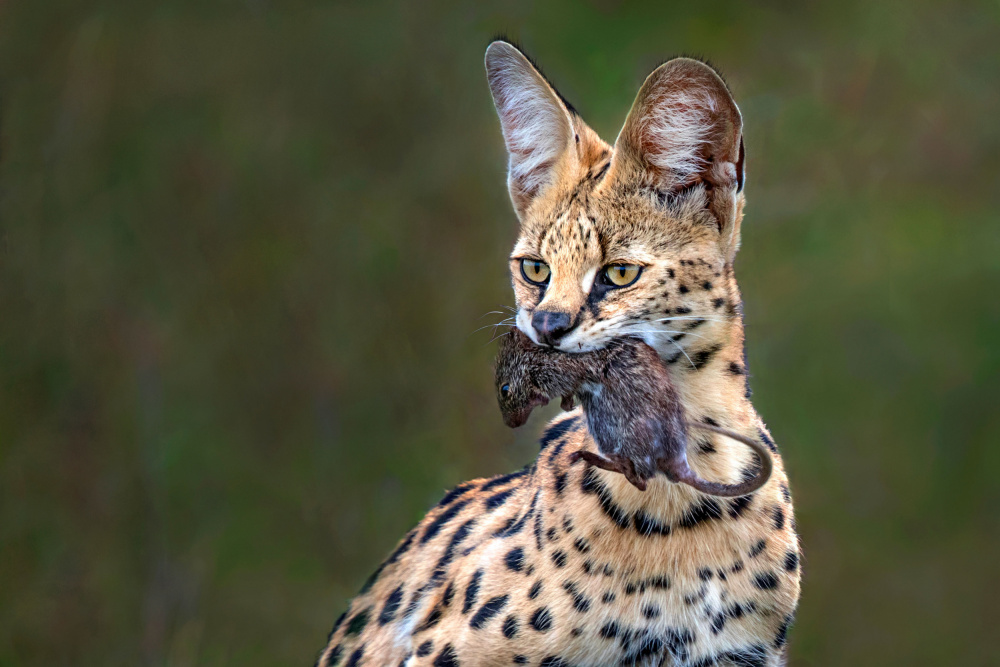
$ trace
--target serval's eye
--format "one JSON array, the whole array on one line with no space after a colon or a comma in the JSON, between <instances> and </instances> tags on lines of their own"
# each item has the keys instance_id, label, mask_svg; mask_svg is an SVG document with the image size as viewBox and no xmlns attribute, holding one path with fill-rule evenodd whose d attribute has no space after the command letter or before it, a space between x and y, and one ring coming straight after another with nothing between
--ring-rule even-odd
<instances>
[{"instance_id":1,"label":"serval's eye","mask_svg":"<svg viewBox=\"0 0 1000 667\"><path fill-rule=\"evenodd\" d=\"M509 394L510 390L510 386L509 384L505 384L501 387L501 391L502 395L506 397Z\"/></svg>"},{"instance_id":2,"label":"serval's eye","mask_svg":"<svg viewBox=\"0 0 1000 667\"><path fill-rule=\"evenodd\" d=\"M548 282L551 272L549 266L544 262L538 260L526 259L521 259L521 271L524 278L530 283L542 285Z\"/></svg>"},{"instance_id":3,"label":"serval's eye","mask_svg":"<svg viewBox=\"0 0 1000 667\"><path fill-rule=\"evenodd\" d=\"M632 284L637 280L641 272L641 266L633 264L612 264L604 268L604 275L611 286L618 287L624 287Z\"/></svg>"}]
</instances>

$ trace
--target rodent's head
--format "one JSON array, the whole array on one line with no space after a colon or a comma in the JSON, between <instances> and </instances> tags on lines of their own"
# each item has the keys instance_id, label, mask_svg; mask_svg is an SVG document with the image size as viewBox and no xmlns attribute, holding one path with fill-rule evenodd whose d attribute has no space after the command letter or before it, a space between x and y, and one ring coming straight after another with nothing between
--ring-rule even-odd
<instances>
[{"instance_id":1,"label":"rodent's head","mask_svg":"<svg viewBox=\"0 0 1000 667\"><path fill-rule=\"evenodd\" d=\"M525 344L532 345L531 341L515 330L500 337L498 353L495 364L495 383L498 401L504 422L508 427L515 428L525 424L534 408L548 404L548 398L542 391L533 377L534 366L529 350L525 348Z\"/></svg>"}]
</instances>

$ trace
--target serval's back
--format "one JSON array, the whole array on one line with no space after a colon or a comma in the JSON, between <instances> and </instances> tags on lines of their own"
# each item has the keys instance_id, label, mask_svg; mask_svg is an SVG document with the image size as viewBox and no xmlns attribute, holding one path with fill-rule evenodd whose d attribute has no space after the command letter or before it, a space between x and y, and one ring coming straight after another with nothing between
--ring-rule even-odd
<instances>
[{"instance_id":1,"label":"serval's back","mask_svg":"<svg viewBox=\"0 0 1000 667\"><path fill-rule=\"evenodd\" d=\"M703 62L675 58L655 70L644 83L614 147L599 138L517 49L501 40L487 50L487 73L510 158L508 186L522 229L510 260L519 328L537 343L568 352L593 350L622 335L639 335L667 361L688 418L727 428L765 443L773 453L775 470L768 484L753 494L725 501L656 477L642 493L617 474L569 463L571 451L595 448L578 410L560 416L545 430L538 459L524 470L456 486L401 542L335 624L320 665L699 665L782 665L787 634L799 597L800 555L787 479L776 447L749 400L740 297L732 265L740 240L744 156L741 114L721 78ZM752 450L720 435L693 433L688 454L692 468L703 478L733 483L753 474Z\"/></svg>"}]
</instances>

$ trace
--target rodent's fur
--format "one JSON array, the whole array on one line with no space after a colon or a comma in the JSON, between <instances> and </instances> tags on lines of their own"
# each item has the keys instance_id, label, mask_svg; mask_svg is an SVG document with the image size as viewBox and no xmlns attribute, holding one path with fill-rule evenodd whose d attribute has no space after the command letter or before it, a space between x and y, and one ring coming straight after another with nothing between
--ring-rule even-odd
<instances>
[{"instance_id":1,"label":"rodent's fur","mask_svg":"<svg viewBox=\"0 0 1000 667\"><path fill-rule=\"evenodd\" d=\"M536 345L516 327L501 337L495 367L495 375L498 399L505 423L512 428L522 425L536 406L546 404L550 398L561 397L565 408L571 406L574 394L580 398L590 431L601 454L580 450L574 456L600 468L621 473L640 490L645 490L647 480L660 472L673 482L684 483L706 494L729 497L742 496L757 490L769 480L773 465L770 454L763 445L732 431L711 425L688 421L666 366L655 350L641 341L629 338L616 339L603 349L579 354L569 354ZM753 477L737 484L725 484L702 479L691 470L687 460L687 428L704 429L735 439L751 447L760 459L760 465Z\"/></svg>"}]
</instances>

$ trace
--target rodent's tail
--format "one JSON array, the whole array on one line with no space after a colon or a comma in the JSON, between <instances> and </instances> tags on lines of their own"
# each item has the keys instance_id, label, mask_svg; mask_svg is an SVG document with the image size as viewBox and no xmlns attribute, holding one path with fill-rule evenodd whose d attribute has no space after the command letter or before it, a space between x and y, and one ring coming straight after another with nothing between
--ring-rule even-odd
<instances>
[{"instance_id":1,"label":"rodent's tail","mask_svg":"<svg viewBox=\"0 0 1000 667\"><path fill-rule=\"evenodd\" d=\"M746 495L757 490L767 483L773 470L773 461L769 451L759 442L728 429L695 422L688 422L687 426L714 432L746 444L754 450L761 462L760 470L752 479L738 484L726 484L708 481L701 478L688 468L685 474L679 475L679 481L685 483L699 491L711 495L727 497L734 497Z\"/></svg>"}]
</instances>

